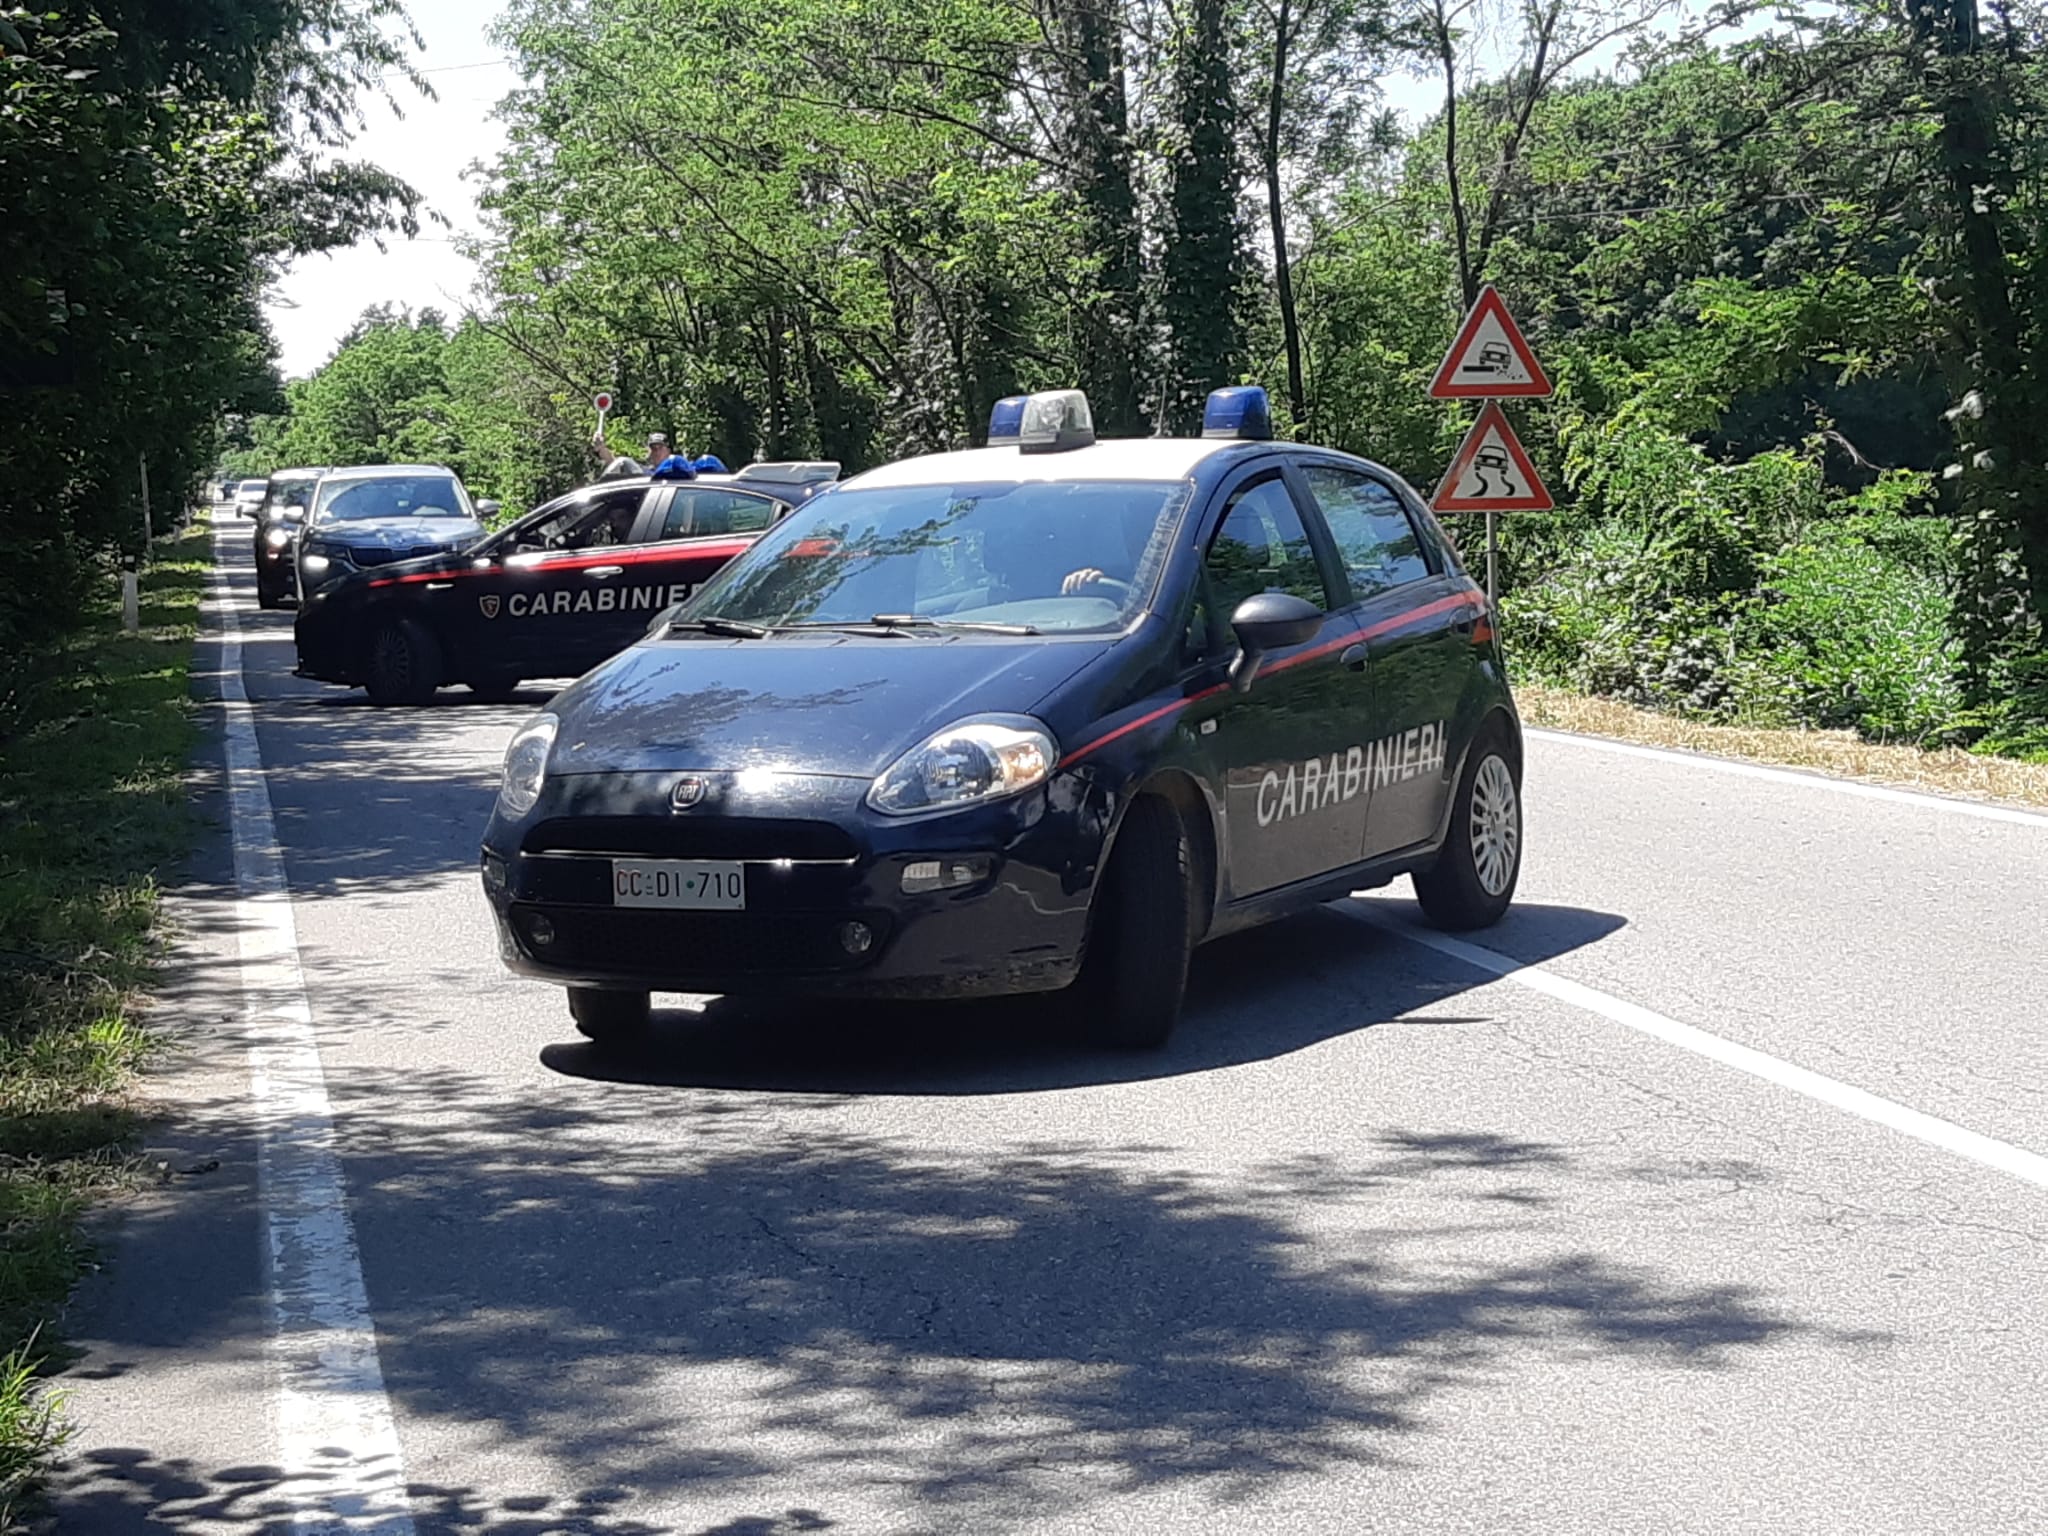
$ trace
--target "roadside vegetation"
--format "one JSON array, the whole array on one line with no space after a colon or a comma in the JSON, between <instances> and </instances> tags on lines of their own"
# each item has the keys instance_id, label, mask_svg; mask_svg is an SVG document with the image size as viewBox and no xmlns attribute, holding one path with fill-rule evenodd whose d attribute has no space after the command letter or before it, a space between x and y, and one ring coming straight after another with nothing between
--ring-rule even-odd
<instances>
[{"instance_id":1,"label":"roadside vegetation","mask_svg":"<svg viewBox=\"0 0 2048 1536\"><path fill-rule=\"evenodd\" d=\"M728 460L823 456L853 467L979 438L992 399L1019 389L1083 386L1106 433L1188 430L1209 387L1246 380L1271 387L1283 429L1380 458L1427 489L1443 470L1471 411L1429 403L1424 386L1479 285L1497 283L1558 383L1556 400L1512 412L1562 511L1504 520L1502 592L1526 677L1691 720L1851 730L1868 740L2048 757L2048 406L2039 372L2048 259L2048 9L1960 0L1853 1L1806 16L1639 0L1268 0L1260 5L812 0L512 2L500 33L527 82L503 104L512 142L486 177L482 294L469 314L373 310L328 364L241 439L245 466L405 454L451 462L483 493L522 507L588 476L589 394L609 388L621 448L657 427ZM1382 87L1421 75L1440 104L1419 123L1388 118Z\"/></svg>"},{"instance_id":2,"label":"roadside vegetation","mask_svg":"<svg viewBox=\"0 0 2048 1536\"><path fill-rule=\"evenodd\" d=\"M124 634L115 594L102 590L65 643L57 680L41 689L0 745L0 1529L6 1529L63 1432L59 1407L38 1385L37 1372L61 1346L56 1325L64 1300L92 1257L79 1222L90 1199L135 1177L129 1145L137 1115L128 1090L149 1045L139 1010L157 952L160 874L188 849L191 826L182 777L196 728L187 690L200 591L211 560L204 525L162 545L143 578L140 633Z\"/></svg>"}]
</instances>

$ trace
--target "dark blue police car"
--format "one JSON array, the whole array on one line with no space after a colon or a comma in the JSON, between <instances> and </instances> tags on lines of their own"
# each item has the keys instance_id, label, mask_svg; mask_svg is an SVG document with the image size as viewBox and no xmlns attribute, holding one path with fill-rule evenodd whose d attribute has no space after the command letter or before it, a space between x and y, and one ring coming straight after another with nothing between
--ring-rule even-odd
<instances>
[{"instance_id":1,"label":"dark blue police car","mask_svg":"<svg viewBox=\"0 0 2048 1536\"><path fill-rule=\"evenodd\" d=\"M1522 738L1486 602L1413 489L1375 464L1335 451L1271 441L1264 393L1230 389L1213 395L1202 439L1097 441L1077 391L1018 397L996 407L989 448L923 457L871 471L830 490L764 535L665 623L559 696L512 739L482 855L482 877L511 969L568 985L572 1018L593 1039L630 1038L648 1029L650 990L920 998L1078 987L1097 1039L1131 1047L1163 1042L1178 1018L1192 945L1308 904L1408 874L1430 919L1452 929L1490 924L1510 903L1520 866Z\"/></svg>"}]
</instances>

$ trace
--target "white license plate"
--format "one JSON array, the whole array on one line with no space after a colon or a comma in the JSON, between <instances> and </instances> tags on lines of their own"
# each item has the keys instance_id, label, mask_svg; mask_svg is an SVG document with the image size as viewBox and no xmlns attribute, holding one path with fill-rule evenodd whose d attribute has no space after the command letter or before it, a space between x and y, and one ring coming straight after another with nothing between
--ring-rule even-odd
<instances>
[{"instance_id":1,"label":"white license plate","mask_svg":"<svg viewBox=\"0 0 2048 1536\"><path fill-rule=\"evenodd\" d=\"M745 904L743 865L739 862L671 860L612 860L613 905L622 907L744 910Z\"/></svg>"}]
</instances>

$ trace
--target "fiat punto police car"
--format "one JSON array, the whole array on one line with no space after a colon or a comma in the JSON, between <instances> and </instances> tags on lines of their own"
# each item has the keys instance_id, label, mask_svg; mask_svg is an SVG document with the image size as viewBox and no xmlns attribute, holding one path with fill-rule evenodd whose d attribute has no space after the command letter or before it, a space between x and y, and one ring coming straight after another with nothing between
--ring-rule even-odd
<instances>
[{"instance_id":1,"label":"fiat punto police car","mask_svg":"<svg viewBox=\"0 0 2048 1536\"><path fill-rule=\"evenodd\" d=\"M560 695L510 742L481 865L505 960L515 972L567 985L574 1023L600 1042L648 1030L651 991L924 998L1074 988L1093 1035L1112 1046L1156 1046L1176 1024L1193 945L1309 904L1409 875L1427 917L1454 930L1491 924L1512 899L1520 864L1522 735L1486 602L1415 491L1381 466L1336 451L1272 441L1264 392L1237 388L1211 396L1202 439L1097 441L1078 391L1016 397L995 407L988 448L910 459L844 481L780 523L644 638Z\"/></svg>"}]
</instances>

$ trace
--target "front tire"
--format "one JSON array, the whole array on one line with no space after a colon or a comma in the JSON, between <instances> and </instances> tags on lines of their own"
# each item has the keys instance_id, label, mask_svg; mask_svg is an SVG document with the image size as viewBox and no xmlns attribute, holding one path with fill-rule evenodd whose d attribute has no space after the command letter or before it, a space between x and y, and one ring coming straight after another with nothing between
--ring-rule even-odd
<instances>
[{"instance_id":1,"label":"front tire","mask_svg":"<svg viewBox=\"0 0 2048 1536\"><path fill-rule=\"evenodd\" d=\"M257 589L257 600L259 608L265 610L275 610L281 606L282 596L282 589L271 589L266 587L259 581Z\"/></svg>"},{"instance_id":2,"label":"front tire","mask_svg":"<svg viewBox=\"0 0 2048 1536\"><path fill-rule=\"evenodd\" d=\"M1125 1050L1163 1046L1177 1024L1182 1007L1192 941L1190 914L1190 850L1185 828L1173 807L1161 798L1140 798L1126 814L1095 900L1079 985L1092 1012L1089 1033L1097 1043Z\"/></svg>"},{"instance_id":3,"label":"front tire","mask_svg":"<svg viewBox=\"0 0 2048 1536\"><path fill-rule=\"evenodd\" d=\"M650 994L643 992L615 991L572 986L568 991L569 1009L577 1030L597 1044L621 1044L643 1040L651 1031Z\"/></svg>"},{"instance_id":4,"label":"front tire","mask_svg":"<svg viewBox=\"0 0 2048 1536\"><path fill-rule=\"evenodd\" d=\"M441 684L441 648L430 633L411 620L391 619L381 624L372 636L365 689L376 704L427 704Z\"/></svg>"},{"instance_id":5,"label":"front tire","mask_svg":"<svg viewBox=\"0 0 2048 1536\"><path fill-rule=\"evenodd\" d=\"M500 702L510 699L519 689L523 680L516 675L501 673L495 673L469 679L467 685L473 694L488 701Z\"/></svg>"},{"instance_id":6,"label":"front tire","mask_svg":"<svg viewBox=\"0 0 2048 1536\"><path fill-rule=\"evenodd\" d=\"M1488 731L1475 743L1458 786L1445 842L1432 866L1410 876L1425 917L1436 927L1452 931L1467 931L1492 925L1506 912L1518 883L1523 831L1518 777L1508 757L1504 737L1497 731Z\"/></svg>"}]
</instances>

